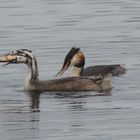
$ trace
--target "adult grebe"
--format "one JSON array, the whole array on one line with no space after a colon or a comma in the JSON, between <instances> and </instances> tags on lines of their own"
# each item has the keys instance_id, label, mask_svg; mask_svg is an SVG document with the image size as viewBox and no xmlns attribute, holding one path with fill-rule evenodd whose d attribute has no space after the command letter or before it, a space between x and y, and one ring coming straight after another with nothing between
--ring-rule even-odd
<instances>
[{"instance_id":1,"label":"adult grebe","mask_svg":"<svg viewBox=\"0 0 140 140\"><path fill-rule=\"evenodd\" d=\"M28 67L28 75L25 82L25 88L29 91L91 91L89 90L101 91L106 90L111 88L111 82L110 80L105 78L93 79L81 77L71 77L59 79L49 80L42 81L38 79L38 71L37 62L34 54L32 51L24 49L19 49L21 50L17 50L13 51L10 53L0 56L0 62L5 62L6 64L4 65L7 65L13 63L17 64L19 63L23 63L27 65Z\"/></svg>"},{"instance_id":2,"label":"adult grebe","mask_svg":"<svg viewBox=\"0 0 140 140\"><path fill-rule=\"evenodd\" d=\"M105 76L109 74L112 74L112 76L116 76L120 74L124 74L126 71L125 65L123 64L107 65L100 65L90 66L84 69L85 62L85 58L84 54L80 50L80 48L77 48L73 47L68 53L65 58L64 61L63 65L61 69L57 74L56 76L61 75L67 70L69 66L73 66L72 75L72 76L76 77L83 76Z\"/></svg>"}]
</instances>

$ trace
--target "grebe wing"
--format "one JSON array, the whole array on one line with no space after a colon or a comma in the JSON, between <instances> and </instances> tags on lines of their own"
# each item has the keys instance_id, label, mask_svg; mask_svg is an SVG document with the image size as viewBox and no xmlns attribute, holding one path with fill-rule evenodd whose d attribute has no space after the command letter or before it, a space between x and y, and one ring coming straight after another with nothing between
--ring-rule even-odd
<instances>
[{"instance_id":1,"label":"grebe wing","mask_svg":"<svg viewBox=\"0 0 140 140\"><path fill-rule=\"evenodd\" d=\"M124 74L126 71L127 70L124 64L117 64L113 65L100 65L90 66L84 69L82 75L83 76L94 76L103 75L104 76L108 74L113 74L111 75L116 76L120 74Z\"/></svg>"}]
</instances>

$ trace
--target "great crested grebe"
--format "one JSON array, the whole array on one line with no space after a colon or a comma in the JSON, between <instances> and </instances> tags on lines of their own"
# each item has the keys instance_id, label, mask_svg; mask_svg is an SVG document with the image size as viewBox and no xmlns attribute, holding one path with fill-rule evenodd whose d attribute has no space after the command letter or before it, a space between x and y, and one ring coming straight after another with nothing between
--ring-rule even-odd
<instances>
[{"instance_id":1,"label":"great crested grebe","mask_svg":"<svg viewBox=\"0 0 140 140\"><path fill-rule=\"evenodd\" d=\"M111 82L109 79L103 78L94 79L81 77L71 77L59 79L49 80L42 81L38 79L38 71L37 62L34 54L32 51L24 49L19 49L21 50L17 50L13 51L10 53L0 56L0 62L2 62L6 63L5 65L11 64L12 63L16 64L23 63L27 65L28 67L28 75L25 81L25 89L29 91L91 91L89 90L101 91L106 90L111 88Z\"/></svg>"},{"instance_id":2,"label":"great crested grebe","mask_svg":"<svg viewBox=\"0 0 140 140\"><path fill-rule=\"evenodd\" d=\"M125 65L123 64L107 65L100 65L90 66L84 69L85 62L85 58L84 54L80 50L80 48L77 48L73 47L68 53L65 58L64 61L63 65L59 72L55 75L58 76L59 74L59 76L63 74L69 67L73 66L72 75L73 77L86 76L106 76L110 74L113 76L116 76L120 74L124 74L126 71Z\"/></svg>"}]
</instances>

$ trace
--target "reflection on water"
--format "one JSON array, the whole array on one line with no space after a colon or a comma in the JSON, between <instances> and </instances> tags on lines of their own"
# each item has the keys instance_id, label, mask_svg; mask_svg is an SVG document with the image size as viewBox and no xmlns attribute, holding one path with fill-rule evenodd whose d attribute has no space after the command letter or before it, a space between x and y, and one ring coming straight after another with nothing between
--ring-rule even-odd
<instances>
[{"instance_id":1,"label":"reflection on water","mask_svg":"<svg viewBox=\"0 0 140 140\"><path fill-rule=\"evenodd\" d=\"M39 112L40 110L40 105L39 107L40 101L40 93L36 92L32 92L28 93L29 98L30 108L33 112Z\"/></svg>"},{"instance_id":2,"label":"reflection on water","mask_svg":"<svg viewBox=\"0 0 140 140\"><path fill-rule=\"evenodd\" d=\"M104 92L95 92L91 91L85 92L50 92L46 94L48 94L52 97L50 98L83 98L93 96L110 96L111 94L111 90L108 90ZM29 98L30 110L34 112L40 112L40 98L41 94L42 94L44 93L36 92L28 92L27 94ZM84 102L79 101L77 102L74 101L71 103L73 108L78 109L76 108L81 108L83 103Z\"/></svg>"},{"instance_id":3,"label":"reflection on water","mask_svg":"<svg viewBox=\"0 0 140 140\"><path fill-rule=\"evenodd\" d=\"M125 63L128 69L127 73L118 77L114 77L112 83L113 88L110 92L102 96L97 96L105 93L99 94L95 92L76 92L70 95L59 93L49 92L41 93L26 93L23 89L23 85L26 74L26 67L23 65L11 65L0 68L0 140L45 140L69 140L73 139L80 140L104 140L109 139L118 140L122 139L133 140L139 140L140 136L139 129L140 131L140 93L140 79L139 75L140 69L140 30L140 1L138 0L88 0L40 0L26 0L22 1L16 0L0 0L0 54L21 48L33 50L37 56L40 79L53 79L61 66L65 55L73 46L80 47L86 57L86 66L90 66L95 64L110 64ZM64 76L71 75L69 70Z\"/></svg>"}]
</instances>

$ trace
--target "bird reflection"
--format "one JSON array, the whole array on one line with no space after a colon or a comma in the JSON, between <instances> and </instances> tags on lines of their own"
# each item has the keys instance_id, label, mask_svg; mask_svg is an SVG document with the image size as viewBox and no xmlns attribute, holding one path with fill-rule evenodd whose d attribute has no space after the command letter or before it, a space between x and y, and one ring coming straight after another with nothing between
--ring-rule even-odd
<instances>
[{"instance_id":1,"label":"bird reflection","mask_svg":"<svg viewBox=\"0 0 140 140\"><path fill-rule=\"evenodd\" d=\"M40 112L40 94L42 93L36 92L28 92L29 98L30 108L32 112Z\"/></svg>"},{"instance_id":2,"label":"bird reflection","mask_svg":"<svg viewBox=\"0 0 140 140\"><path fill-rule=\"evenodd\" d=\"M106 92L97 92L99 93L95 92L71 92L71 94L70 95L65 93L66 92L61 93L57 93L57 92L54 94L50 94L53 95L52 98L68 98L73 99L71 103L69 104L71 104L70 108L74 110L85 110L84 105L87 102L83 101L80 100L90 96L111 96L111 90L110 90ZM33 112L40 112L40 98L41 92L28 92L29 102L30 106L30 110Z\"/></svg>"}]
</instances>

